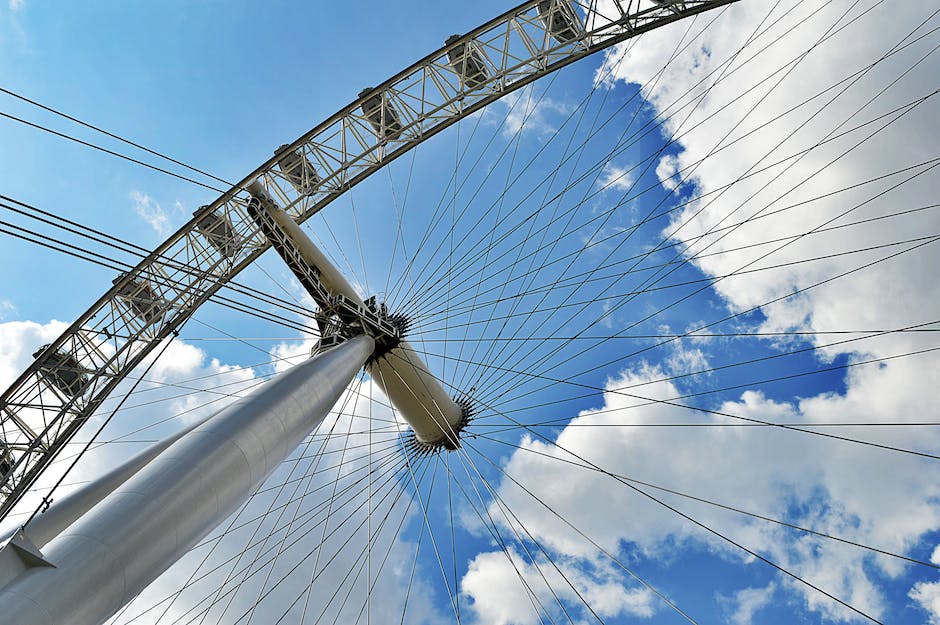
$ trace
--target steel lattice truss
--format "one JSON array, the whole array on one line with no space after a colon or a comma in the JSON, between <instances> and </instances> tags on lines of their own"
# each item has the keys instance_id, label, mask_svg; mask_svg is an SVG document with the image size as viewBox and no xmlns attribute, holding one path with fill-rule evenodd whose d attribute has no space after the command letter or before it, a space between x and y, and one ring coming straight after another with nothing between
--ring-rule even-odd
<instances>
[{"instance_id":1,"label":"steel lattice truss","mask_svg":"<svg viewBox=\"0 0 940 625\"><path fill-rule=\"evenodd\" d=\"M233 188L205 208L130 271L118 277L111 288L54 342L35 354L35 361L0 398L0 519L4 516L114 388L162 341L176 332L201 304L269 248L269 244L248 213L247 184L255 180L300 224L354 185L426 139L508 93L570 63L642 33L737 0L592 0L586 3L563 0L531 0L461 37L449 39L447 45L375 88L363 91L359 98L270 159Z\"/></svg>"}]
</instances>

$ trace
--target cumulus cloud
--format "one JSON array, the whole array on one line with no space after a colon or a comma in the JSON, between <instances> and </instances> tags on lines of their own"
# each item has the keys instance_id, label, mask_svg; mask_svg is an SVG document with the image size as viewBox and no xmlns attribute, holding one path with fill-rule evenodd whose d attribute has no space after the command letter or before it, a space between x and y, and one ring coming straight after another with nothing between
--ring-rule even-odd
<instances>
[{"instance_id":1,"label":"cumulus cloud","mask_svg":"<svg viewBox=\"0 0 940 625\"><path fill-rule=\"evenodd\" d=\"M4 299L0 299L0 321L4 320L11 314L15 314L17 310L15 305L11 301Z\"/></svg>"},{"instance_id":2,"label":"cumulus cloud","mask_svg":"<svg viewBox=\"0 0 940 625\"><path fill-rule=\"evenodd\" d=\"M471 561L461 583L461 590L469 599L477 622L492 625L531 625L542 622L540 612L564 619L565 611L557 602L562 601L573 607L575 613L585 612L584 617L590 619L590 612L585 604L599 616L608 619L624 615L643 617L653 616L652 593L643 588L626 588L612 571L601 570L592 575L587 573L582 563L561 562L553 564L543 557L534 560L523 557L515 548L504 551L478 553Z\"/></svg>"},{"instance_id":3,"label":"cumulus cloud","mask_svg":"<svg viewBox=\"0 0 940 625\"><path fill-rule=\"evenodd\" d=\"M935 582L919 582L914 585L909 593L910 598L914 600L929 616L931 625L935 625L940 624L940 581ZM940 566L940 544L934 550L931 557L931 562Z\"/></svg>"},{"instance_id":4,"label":"cumulus cloud","mask_svg":"<svg viewBox=\"0 0 940 625\"><path fill-rule=\"evenodd\" d=\"M940 258L935 245L902 242L940 233L940 220L935 209L893 214L935 204L937 176L920 163L936 157L938 107L928 96L940 67L929 43L907 33L930 16L922 5L864 7L847 2L813 3L735 3L706 30L677 24L647 37L620 62L626 44L608 55L597 76L611 71L614 80L640 85L643 96L664 119L663 136L677 139L676 152L660 159L656 171L665 195L680 186L693 199L674 215L663 233L683 243L683 252L701 273L718 279L713 288L731 312L761 308L761 331L819 331L900 328L935 320L940 287L933 274ZM939 492L930 461L802 434L755 428L697 428L686 431L606 426L625 423L651 424L688 419L704 424L719 419L633 398L627 392L654 399L678 398L683 390L659 379L708 366L708 342L702 341L662 362L634 366L607 382L602 409L581 412L552 442L529 435L503 465L508 473L608 552L672 559L679 545L710 552L747 570L764 566L595 468L727 503L904 554L940 525ZM771 421L904 423L934 413L940 358L929 353L847 370L844 391L780 400L750 389L714 408L720 412ZM901 562L660 494L656 495L878 619L886 614L885 588L908 570ZM499 491L541 543L565 557L593 560L599 551L507 478ZM823 619L845 623L861 617L793 579L779 575L770 591L735 594L742 623L769 602L790 601ZM858 342L822 347L833 339L811 334L823 362L839 357L855 362L933 348L931 333L893 333ZM936 450L940 440L929 428L860 429L842 428L840 434L908 449ZM922 581L910 593L927 611L936 609L937 586ZM663 61L688 43L685 52L667 65ZM590 465L576 471L566 461Z\"/></svg>"},{"instance_id":5,"label":"cumulus cloud","mask_svg":"<svg viewBox=\"0 0 940 625\"><path fill-rule=\"evenodd\" d=\"M755 614L768 605L777 586L772 583L765 587L747 588L737 592L732 596L724 600L731 609L729 617L730 621L733 625L753 625Z\"/></svg>"},{"instance_id":6,"label":"cumulus cloud","mask_svg":"<svg viewBox=\"0 0 940 625\"><path fill-rule=\"evenodd\" d=\"M940 524L940 508L929 503L940 495L937 485L921 478L929 463L912 459L897 461L891 456L847 443L838 444L799 433L781 435L758 428L693 428L676 432L668 428L610 427L687 421L697 423L721 422L720 416L705 417L625 395L632 392L651 399L673 400L682 393L670 382L661 381L668 372L647 364L608 383L602 408L582 412L553 442L527 435L505 465L505 471L522 485L504 479L499 495L538 541L561 555L589 562L599 557L597 544L612 554L640 553L650 558L672 558L682 545L695 546L752 569L764 566L733 546L697 529L669 510L645 498L621 480L636 479L737 506L868 544L903 553L916 545L922 535ZM668 502L876 617L882 613L880 584L905 570L899 563L751 519L669 498ZM774 401L752 390L721 406L719 412L771 421L876 421L886 417L870 399L910 375L915 363L859 372L847 395L818 396L794 403ZM803 598L803 606L836 621L851 620L852 615L817 593L787 578L780 582ZM912 420L929 408L928 388L909 389L922 399L905 414L891 417ZM664 494L637 486L663 499ZM940 382L932 375L924 385ZM572 471L571 461L583 467Z\"/></svg>"},{"instance_id":7,"label":"cumulus cloud","mask_svg":"<svg viewBox=\"0 0 940 625\"><path fill-rule=\"evenodd\" d=\"M607 163L602 170L598 182L599 187L606 190L627 191L631 189L635 181L632 171L629 167L625 167L617 166L612 163Z\"/></svg>"},{"instance_id":8,"label":"cumulus cloud","mask_svg":"<svg viewBox=\"0 0 940 625\"><path fill-rule=\"evenodd\" d=\"M173 228L172 217L168 211L163 208L152 196L137 190L133 190L129 196L133 203L133 207L138 216L146 222L158 235L165 236L171 233ZM176 204L176 211L181 212L178 201Z\"/></svg>"}]
</instances>

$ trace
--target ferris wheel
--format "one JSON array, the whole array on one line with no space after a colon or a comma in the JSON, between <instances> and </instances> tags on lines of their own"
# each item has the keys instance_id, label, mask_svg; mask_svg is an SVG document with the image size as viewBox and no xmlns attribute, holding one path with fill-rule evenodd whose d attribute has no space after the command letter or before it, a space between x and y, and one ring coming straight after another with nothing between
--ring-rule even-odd
<instances>
[{"instance_id":1,"label":"ferris wheel","mask_svg":"<svg viewBox=\"0 0 940 625\"><path fill-rule=\"evenodd\" d=\"M0 584L0 623L614 622L640 617L672 622L711 622L689 608L670 576L655 564L667 543L701 540L722 564L735 558L759 564L765 589L789 588L808 610L836 619L883 622L858 586L813 569L825 559L790 552L851 548L850 566L937 566L911 546L914 529L894 543L862 516L868 502L846 467L869 466L870 499L891 506L890 489L940 497L918 481L936 477L935 390L937 286L922 266L936 256L936 154L923 151L939 85L929 83L938 14L924 8L888 26L854 59L849 44L884 17L884 2L779 2L770 6L732 0L530 1L474 29L374 87L230 186L136 264L121 267L108 290L55 340L41 347L0 400L0 513L20 526L5 542ZM162 402L192 398L183 427L92 481L68 491L68 469L132 408L148 405L156 390ZM196 323L204 330L266 353L249 378L158 381L151 370ZM251 346L252 341L199 320L198 310L210 302L302 336L291 354ZM241 281L270 249L303 293L284 296ZM587 93L563 103L558 94L588 58L602 59ZM881 484L884 456L897 463L895 483ZM869 385L880 389L887 408L861 399ZM365 212L357 194L388 199ZM119 437L165 424L136 422ZM711 480L727 480L729 490L700 490ZM786 478L786 496L762 498ZM423 205L408 200L421 184ZM929 372L910 382L908 368ZM36 208L5 197L19 211Z\"/></svg>"}]
</instances>

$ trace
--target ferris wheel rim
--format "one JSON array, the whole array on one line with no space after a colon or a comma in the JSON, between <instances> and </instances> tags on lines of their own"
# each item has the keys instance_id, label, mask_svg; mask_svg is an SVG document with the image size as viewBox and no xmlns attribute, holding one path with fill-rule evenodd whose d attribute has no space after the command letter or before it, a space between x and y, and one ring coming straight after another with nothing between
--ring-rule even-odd
<instances>
[{"instance_id":1,"label":"ferris wheel rim","mask_svg":"<svg viewBox=\"0 0 940 625\"><path fill-rule=\"evenodd\" d=\"M267 187L271 178L284 177L273 173L281 153L292 151L354 113L357 107L365 113L365 104L380 91L383 99L381 106L383 130L376 129L376 142L372 148L380 157L365 170L345 181L294 218L301 223L356 185L441 131L505 96L576 61L603 51L623 41L674 22L706 11L735 3L740 0L688 0L662 3L642 0L628 0L619 20L610 23L610 17L598 13L595 3L574 2L586 14L581 16L579 38L565 42L553 41L550 26L545 23L542 47L521 65L537 63L538 69L516 80L504 80L510 72L504 64L490 68L504 71L492 75L484 83L470 84L467 67L470 53L466 51L482 34L507 23L507 39L512 33L512 20L547 6L553 11L572 4L559 0L528 0L437 49L373 88L361 92L358 98L335 113L293 142L281 147L272 157L212 202L198 210L191 219L155 248L136 265L115 279L112 287L99 298L57 338L37 352L34 361L0 396L3 414L0 418L18 423L10 408L16 391L29 384L32 376L37 389L50 385L46 378L56 375L55 367L43 374L43 365L62 355L59 350L88 330L85 325L135 283L135 279L154 280L157 272L146 268L155 266L179 242L198 234L200 220L239 196L248 184L268 174ZM65 400L57 419L44 419L46 426L16 458L10 472L0 478L0 494L6 495L0 506L1 521L39 477L48 464L124 378L162 341L179 330L192 314L224 285L250 265L271 245L264 241L243 259L217 278L178 319L163 322L140 350L115 370L113 359L106 363L111 369L106 383L63 428L59 420L83 398L79 394ZM456 114L427 131L418 133L390 152L384 151L392 138L386 127L385 96L396 82L448 55L448 51L460 45L464 63L456 74L461 104L456 109ZM23 459L28 459L45 445L40 461L28 466L12 489L9 485ZM462 105L475 91L490 92L467 106ZM55 427L59 428L50 445L40 439ZM586 26L599 18L606 21L601 27L588 31ZM559 58L553 63L546 62L546 48ZM100 376L103 366L95 370L85 368L84 373ZM285 207L288 211L304 198L300 196ZM3 440L5 454L14 446ZM607 32L606 38L598 40L597 32Z\"/></svg>"},{"instance_id":2,"label":"ferris wheel rim","mask_svg":"<svg viewBox=\"0 0 940 625\"><path fill-rule=\"evenodd\" d=\"M595 393L598 392L602 392L604 389L600 387L596 387L596 388L585 389ZM494 371L500 372L499 368L497 367L492 367L492 362L488 365L486 365ZM557 383L562 381L557 379L550 380L546 379L545 382L550 382ZM501 372L505 372L514 373L517 372L510 368L508 368ZM521 425L515 424L517 425L510 426L510 428L514 427L518 429L522 427ZM455 570L454 574L454 578L453 578L456 585L457 575ZM357 272L350 266L350 270L354 272L353 273L355 276ZM372 457L370 452L370 469L371 467ZM371 494L371 482L370 480L370 496ZM470 359L473 360L473 356L469 356ZM489 430L487 430L487 433L493 433ZM474 300L474 305L476 304L476 300ZM522 425L526 425L525 424L524 420ZM473 364L480 364L478 363L470 363ZM455 167L455 174L456 172L456 165ZM514 423L511 420L510 423ZM510 413L511 411L506 410ZM449 304L449 299L448 301L448 306ZM476 359L479 360L483 360L481 359ZM459 357L458 355L458 359L459 361ZM370 471L370 475L371 477L371 473ZM431 529L430 527L427 529ZM892 555L894 554L890 554L888 555ZM455 559L456 561L456 557L455 555ZM874 330L871 331L874 332ZM496 411L495 409L494 412ZM779 428L779 423L778 426ZM494 427L496 426L491 426ZM371 441L370 444L371 446Z\"/></svg>"}]
</instances>

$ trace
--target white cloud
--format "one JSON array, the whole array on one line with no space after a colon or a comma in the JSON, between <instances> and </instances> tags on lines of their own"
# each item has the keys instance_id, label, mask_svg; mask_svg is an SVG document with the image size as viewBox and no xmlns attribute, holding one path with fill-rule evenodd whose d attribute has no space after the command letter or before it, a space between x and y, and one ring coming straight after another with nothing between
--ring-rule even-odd
<instances>
[{"instance_id":1,"label":"white cloud","mask_svg":"<svg viewBox=\"0 0 940 625\"><path fill-rule=\"evenodd\" d=\"M915 584L909 593L910 598L914 600L929 616L931 625L936 625L940 624L940 581L935 582L919 582ZM940 566L940 544L934 550L931 557L931 562Z\"/></svg>"},{"instance_id":2,"label":"white cloud","mask_svg":"<svg viewBox=\"0 0 940 625\"><path fill-rule=\"evenodd\" d=\"M0 321L4 321L9 314L15 314L17 310L16 306L10 301L5 299L0 299Z\"/></svg>"},{"instance_id":3,"label":"white cloud","mask_svg":"<svg viewBox=\"0 0 940 625\"><path fill-rule=\"evenodd\" d=\"M9 0L8 5L11 11L17 12L22 10L25 8L26 4L25 0Z\"/></svg>"},{"instance_id":4,"label":"white cloud","mask_svg":"<svg viewBox=\"0 0 940 625\"><path fill-rule=\"evenodd\" d=\"M706 275L723 276L745 268L787 265L722 280L714 287L733 311L743 311L839 275L900 250L905 246L797 264L789 263L940 232L940 217L935 210L809 235L815 228L885 215L935 203L938 187L935 172L906 179L924 168L869 181L936 156L938 104L933 97L902 116L892 112L928 94L940 64L929 37L915 41L937 23L928 21L914 36L908 33L933 11L919 4L862 6L848 2L781 4L763 24L775 24L737 55L746 38L758 31L770 4L742 2L732 6L674 62L662 63L684 40L686 25L668 27L645 39L618 65L619 51L609 54L599 73L611 69L621 81L638 84L657 113L670 116L663 134L680 138L678 155L662 158L656 172L666 188L681 175L704 197L687 205L664 232L680 229L674 238L703 237L686 246L686 255L724 251L694 261ZM940 525L935 487L917 473L933 469L916 461L842 444L798 448L767 449L753 436L740 434L748 454L731 453L742 466L757 467L752 477L805 503L818 496L833 509L830 516L810 520L859 537L864 542L903 552ZM762 308L765 331L899 328L936 319L940 285L933 274L940 261L937 245L929 245ZM930 354L848 371L845 395L826 394L782 404L748 392L727 411L765 417L782 410L795 419L903 422L934 413L940 358ZM878 576L863 572L862 556L812 549L787 541L775 544L757 532L754 540L857 606L877 614L883 611ZM844 353L852 360L889 356L935 346L930 336L907 333L819 349L822 361ZM933 431L909 430L840 432L904 448L936 449L939 441ZM648 548L661 548L666 534L681 535L681 530L644 526L635 533ZM681 458L704 460L701 446L719 445L717 433L698 442L671 446ZM803 591L808 606L835 620L851 618L815 593ZM935 610L938 588L922 582L910 592L920 604ZM738 495L782 514L787 512L746 485ZM764 260L759 257L782 244L752 246L770 238L803 235ZM891 578L903 568L897 562L879 558L874 563L879 574ZM694 470L727 470L729 458L711 458ZM759 216L750 222L716 235L708 231ZM787 466L780 449L800 458L802 467ZM868 67L897 45L900 51ZM872 136L868 135L894 117L898 120ZM779 165L770 165L791 154L802 154ZM833 340L816 335L816 346ZM588 441L574 441L592 452Z\"/></svg>"},{"instance_id":5,"label":"white cloud","mask_svg":"<svg viewBox=\"0 0 940 625\"><path fill-rule=\"evenodd\" d=\"M782 19L738 56L745 39L757 29L770 5L763 3L735 3L678 58L665 65L691 28L681 23L647 36L620 62L626 43L607 56L596 77L612 72L618 80L638 84L657 113L669 116L663 135L680 137L677 153L660 158L656 172L667 194L685 177L684 193L704 197L685 206L664 232L689 241L686 256L708 252L694 264L709 277L770 265L785 265L718 281L715 289L732 311L743 311L833 277L898 250L871 252L797 264L788 263L940 232L938 211L806 235L828 221L835 225L935 203L937 175L926 174L899 186L902 175L843 189L936 156L938 106L932 99L869 139L870 125L818 147L819 139L845 131L925 95L940 65L934 56L901 77L934 44L924 41L866 71L827 107L819 108L837 92L812 100L817 93L876 60L930 12L921 5L878 7L826 42L815 45L829 27L859 16L865 8L848 2L784 4L769 19ZM567 449L607 470L732 504L901 553L909 552L926 533L940 528L940 509L933 465L912 458L793 433L783 434L752 428L666 432L658 428L613 428L612 424L713 420L660 405L635 407L640 401L612 392L621 387L647 397L670 398L682 393L672 383L646 384L667 374L704 368L708 353L688 348L673 353L661 366L641 365L610 381L602 408L582 413L551 443L527 436L505 463L505 470L607 550L670 559L681 545L710 550L747 568L763 565L692 527L608 477L589 470L577 472L554 458L572 460ZM926 247L763 308L765 331L897 328L936 319L940 285L932 274L940 259L935 247ZM748 390L719 410L764 420L906 422L934 412L940 360L932 354L848 370L845 395L830 393L782 402ZM875 617L885 613L883 585L906 569L900 562L839 546L677 500L675 504ZM588 559L597 550L506 479L500 492L539 540L561 555ZM907 333L820 349L820 359L882 357L932 347L930 336ZM841 430L840 434L912 449L936 449L940 441L930 429ZM781 576L775 596L796 598L803 607L837 623L858 617L815 592ZM936 609L940 585L917 583L910 595L927 609ZM738 594L741 619L770 596ZM759 245L767 239L790 236L796 239L764 260L759 257L782 244ZM791 74L775 71L810 48L810 53ZM804 156L770 167L782 157L805 152ZM900 76L900 81L870 102L871 97ZM832 338L812 337L817 346ZM760 217L731 230L727 226ZM719 64L734 57L729 70Z\"/></svg>"},{"instance_id":6,"label":"white cloud","mask_svg":"<svg viewBox=\"0 0 940 625\"><path fill-rule=\"evenodd\" d=\"M605 190L626 191L630 190L634 184L635 180L630 167L623 167L617 166L612 163L607 163L601 171L598 181L598 187Z\"/></svg>"},{"instance_id":7,"label":"white cloud","mask_svg":"<svg viewBox=\"0 0 940 625\"><path fill-rule=\"evenodd\" d=\"M16 378L32 361L32 353L41 346L54 340L68 327L67 323L54 320L46 324L42 324L30 321L13 321L0 324L0 386L6 389Z\"/></svg>"},{"instance_id":8,"label":"white cloud","mask_svg":"<svg viewBox=\"0 0 940 625\"><path fill-rule=\"evenodd\" d=\"M461 592L470 599L476 622L491 625L531 625L542 622L539 613L546 613L565 621L565 611L575 615L582 611L584 618L590 618L590 613L583 604L587 603L598 616L608 619L623 615L650 617L654 612L652 606L653 596L647 589L626 588L612 571L600 569L592 575L585 572L584 563L560 561L553 564L543 557L534 561L521 555L517 550L511 548L506 551L485 552L477 554L471 561L461 583ZM558 600L565 603L564 611L558 604Z\"/></svg>"},{"instance_id":9,"label":"white cloud","mask_svg":"<svg viewBox=\"0 0 940 625\"><path fill-rule=\"evenodd\" d=\"M655 172L661 183L668 189L674 189L678 187L682 181L682 177L679 171L679 159L673 155L667 154L662 157L657 164Z\"/></svg>"},{"instance_id":10,"label":"white cloud","mask_svg":"<svg viewBox=\"0 0 940 625\"><path fill-rule=\"evenodd\" d=\"M723 601L734 609L730 616L730 622L734 625L753 625L756 613L769 604L776 589L776 585L772 583L765 587L747 588L739 591Z\"/></svg>"},{"instance_id":11,"label":"white cloud","mask_svg":"<svg viewBox=\"0 0 940 625\"><path fill-rule=\"evenodd\" d=\"M134 209L138 216L142 219L158 234L162 236L166 236L172 232L173 226L171 216L151 195L135 190L130 193L129 197L133 202ZM176 208L177 212L181 212L180 202L176 202Z\"/></svg>"},{"instance_id":12,"label":"white cloud","mask_svg":"<svg viewBox=\"0 0 940 625\"><path fill-rule=\"evenodd\" d=\"M648 365L608 382L604 405L582 413L551 443L527 435L505 464L505 471L562 517L557 517L506 478L500 486L500 495L532 535L555 553L589 562L601 557L595 547L572 530L569 522L609 552L625 557L635 549L646 557L672 559L678 550L697 547L717 553L726 560L759 570L764 566L739 550L701 531L612 478L588 468L577 470L559 459L597 466L617 475L643 480L900 553L908 552L926 532L940 527L940 506L935 505L940 489L935 480L923 480L924 471L933 467L927 462L797 433L774 433L761 428L691 429L610 427L605 425L672 423L685 420L702 424L722 420L655 404L619 394L618 389L656 399L670 399L682 394L671 382L648 383L670 373ZM737 516L670 497L667 501L875 617L883 614L881 583L906 570L897 561L797 533L744 516ZM821 395L795 403L779 403L751 390L720 407L721 412L771 421L915 420L930 410L931 386L940 383L935 373L914 384L910 381L918 363L901 361L882 368L857 369L845 395ZM851 620L853 615L826 598L786 577L779 582L805 606L836 622ZM920 445L900 434L885 443L935 449L935 436L918 433ZM901 415L890 396L901 380L906 380L909 402ZM866 433L840 430L841 435L865 437Z\"/></svg>"}]
</instances>

